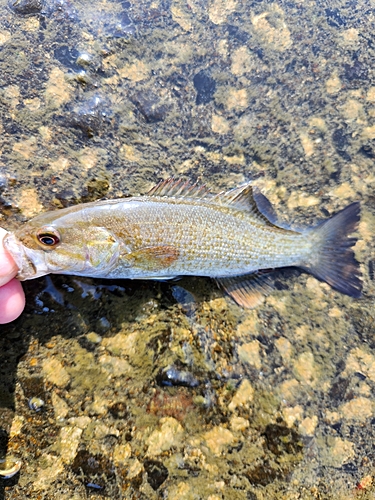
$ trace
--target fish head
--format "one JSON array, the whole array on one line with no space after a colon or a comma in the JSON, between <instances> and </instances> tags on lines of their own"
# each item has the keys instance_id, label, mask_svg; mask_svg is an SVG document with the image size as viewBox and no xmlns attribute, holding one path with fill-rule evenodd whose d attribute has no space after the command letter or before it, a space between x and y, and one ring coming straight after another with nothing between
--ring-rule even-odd
<instances>
[{"instance_id":1,"label":"fish head","mask_svg":"<svg viewBox=\"0 0 375 500\"><path fill-rule=\"evenodd\" d=\"M4 245L15 261L19 268L18 279L25 280L36 278L48 274L68 274L93 277L98 276L104 277L115 266L119 252L120 243L113 233L104 227L93 226L78 217L60 214L64 209L59 211L46 213L33 219L14 232L6 235L4 239Z\"/></svg>"}]
</instances>

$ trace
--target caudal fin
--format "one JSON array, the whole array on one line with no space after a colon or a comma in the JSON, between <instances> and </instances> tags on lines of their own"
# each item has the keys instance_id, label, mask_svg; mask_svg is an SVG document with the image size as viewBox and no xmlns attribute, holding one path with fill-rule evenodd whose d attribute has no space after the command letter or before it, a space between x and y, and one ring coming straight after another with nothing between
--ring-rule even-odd
<instances>
[{"instance_id":1,"label":"caudal fin","mask_svg":"<svg viewBox=\"0 0 375 500\"><path fill-rule=\"evenodd\" d=\"M361 296L362 286L361 273L352 248L358 239L354 237L349 237L350 234L356 231L360 218L360 204L355 202L315 228L311 230L311 236L315 242L314 249L314 253L308 263L299 266L321 280L326 282L333 288L346 295L357 298Z\"/></svg>"}]
</instances>

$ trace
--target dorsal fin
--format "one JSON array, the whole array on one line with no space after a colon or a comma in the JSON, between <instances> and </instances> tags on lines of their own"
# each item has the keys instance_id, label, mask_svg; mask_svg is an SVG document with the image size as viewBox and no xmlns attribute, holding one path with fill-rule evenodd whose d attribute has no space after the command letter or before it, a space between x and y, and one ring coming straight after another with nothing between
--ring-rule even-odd
<instances>
[{"instance_id":1,"label":"dorsal fin","mask_svg":"<svg viewBox=\"0 0 375 500\"><path fill-rule=\"evenodd\" d=\"M257 217L259 221L263 221L266 225L273 225L266 210L264 211L259 210L257 196L259 195L265 198L251 183L248 183L230 190L226 192L222 192L216 195L212 199L212 201L225 206L229 206L251 213Z\"/></svg>"},{"instance_id":2,"label":"dorsal fin","mask_svg":"<svg viewBox=\"0 0 375 500\"><path fill-rule=\"evenodd\" d=\"M150 190L146 196L174 197L185 198L207 199L211 199L212 195L209 188L206 185L192 184L188 181L186 181L181 179L177 180L173 178L169 178L160 182Z\"/></svg>"},{"instance_id":3,"label":"dorsal fin","mask_svg":"<svg viewBox=\"0 0 375 500\"><path fill-rule=\"evenodd\" d=\"M257 217L258 221L267 225L279 227L277 223L277 218L272 206L266 197L254 186L250 182L232 189L228 191L224 191L214 195L206 185L192 184L188 181L180 179L169 178L160 182L147 193L147 196L190 198L205 200L218 205L232 207L252 214Z\"/></svg>"}]
</instances>

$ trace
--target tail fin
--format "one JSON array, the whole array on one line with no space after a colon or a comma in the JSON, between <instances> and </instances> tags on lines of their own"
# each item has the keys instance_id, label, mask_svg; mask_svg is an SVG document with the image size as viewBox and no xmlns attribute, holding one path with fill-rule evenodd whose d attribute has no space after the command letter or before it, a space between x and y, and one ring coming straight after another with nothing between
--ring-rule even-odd
<instances>
[{"instance_id":1,"label":"tail fin","mask_svg":"<svg viewBox=\"0 0 375 500\"><path fill-rule=\"evenodd\" d=\"M357 229L360 218L360 205L358 201L350 205L326 221L311 230L311 236L315 242L314 250L314 254L309 262L300 266L303 269L307 271L319 279L328 283L333 288L346 295L357 298L361 297L362 287L361 274L358 263L355 258L352 248L356 242L358 238L348 236Z\"/></svg>"}]
</instances>

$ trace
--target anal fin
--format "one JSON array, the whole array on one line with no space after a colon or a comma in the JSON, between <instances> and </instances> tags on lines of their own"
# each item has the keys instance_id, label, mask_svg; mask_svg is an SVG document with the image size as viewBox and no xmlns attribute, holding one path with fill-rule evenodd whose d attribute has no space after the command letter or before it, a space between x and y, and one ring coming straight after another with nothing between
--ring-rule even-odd
<instances>
[{"instance_id":1,"label":"anal fin","mask_svg":"<svg viewBox=\"0 0 375 500\"><path fill-rule=\"evenodd\" d=\"M269 270L249 275L226 278L214 278L217 283L236 303L242 307L252 309L260 305L264 301L265 297L271 293L273 289L273 284L270 275L274 270L267 271Z\"/></svg>"}]
</instances>

